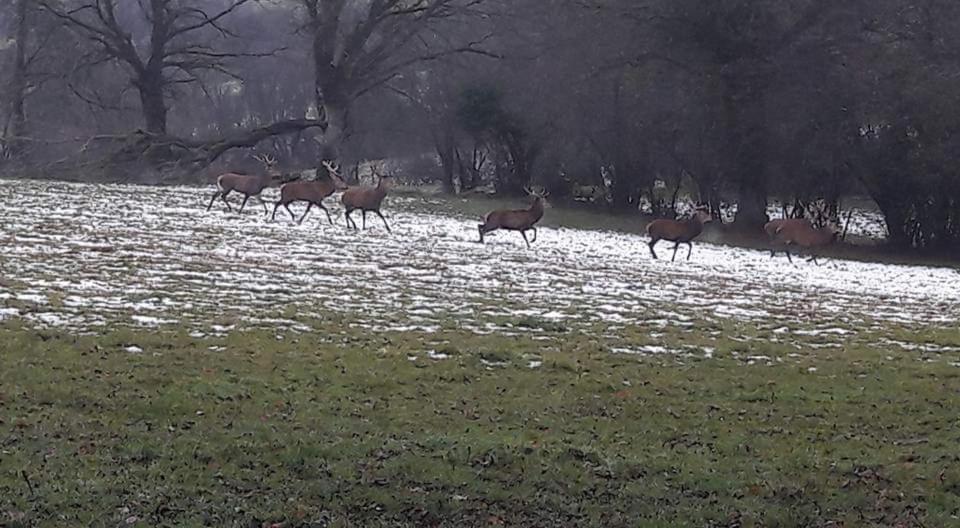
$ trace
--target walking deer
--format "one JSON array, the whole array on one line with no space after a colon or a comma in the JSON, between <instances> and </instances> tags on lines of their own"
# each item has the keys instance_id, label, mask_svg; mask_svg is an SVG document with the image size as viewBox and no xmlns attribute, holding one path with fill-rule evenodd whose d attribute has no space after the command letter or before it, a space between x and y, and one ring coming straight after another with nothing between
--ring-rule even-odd
<instances>
[{"instance_id":1,"label":"walking deer","mask_svg":"<svg viewBox=\"0 0 960 528\"><path fill-rule=\"evenodd\" d=\"M701 234L704 224L712 221L712 217L706 206L698 205L691 217L680 220L660 219L650 222L647 226L647 232L651 239L648 244L651 254L654 259L658 258L653 247L658 241L663 240L674 242L672 262L674 261L680 244L688 244L688 261L691 257L692 249L692 240Z\"/></svg>"},{"instance_id":2,"label":"walking deer","mask_svg":"<svg viewBox=\"0 0 960 528\"><path fill-rule=\"evenodd\" d=\"M550 194L546 193L536 193L529 188L525 188L526 193L534 198L528 209L510 210L503 209L490 212L484 218L484 223L477 225L480 237L479 242L484 243L484 234L500 229L506 230L519 231L529 249L531 241L527 238L526 231L533 230L533 243L537 238L537 229L535 225L544 215L545 198Z\"/></svg>"},{"instance_id":3,"label":"walking deer","mask_svg":"<svg viewBox=\"0 0 960 528\"><path fill-rule=\"evenodd\" d=\"M838 232L838 226L830 221L825 227L815 228L808 224L796 223L780 225L775 234L776 240L784 245L784 251L792 264L789 246L794 245L808 251L831 244L836 239ZM815 254L811 253L808 259L818 265Z\"/></svg>"},{"instance_id":4,"label":"walking deer","mask_svg":"<svg viewBox=\"0 0 960 528\"><path fill-rule=\"evenodd\" d=\"M272 183L279 180L282 176L276 168L277 160L270 155L252 156L265 165L265 172L254 175L227 173L220 175L217 179L217 190L212 196L208 205L207 212L211 209L218 195L226 205L228 210L232 212L232 208L226 198L230 194L235 191L245 196L238 212L242 213L246 203L251 197L255 197L263 206L265 214L268 213L266 204L260 197L261 192Z\"/></svg>"},{"instance_id":5,"label":"walking deer","mask_svg":"<svg viewBox=\"0 0 960 528\"><path fill-rule=\"evenodd\" d=\"M348 187L341 177L337 168L331 163L325 160L321 164L328 170L328 178L323 180L309 181L296 181L283 184L280 188L280 200L275 203L271 219L274 220L279 207L283 206L290 215L292 220L296 221L296 217L289 207L292 202L304 201L308 204L306 209L297 223L301 224L314 205L325 212L332 226L333 222L329 211L323 204L323 200L328 197L336 191L343 190Z\"/></svg>"},{"instance_id":6,"label":"walking deer","mask_svg":"<svg viewBox=\"0 0 960 528\"><path fill-rule=\"evenodd\" d=\"M772 259L775 255L778 242L777 233L781 228L791 229L795 228L791 226L803 226L813 228L812 224L807 218L782 218L772 220L765 224L763 228L771 245L770 250L770 256Z\"/></svg>"},{"instance_id":7,"label":"walking deer","mask_svg":"<svg viewBox=\"0 0 960 528\"><path fill-rule=\"evenodd\" d=\"M341 196L341 202L345 209L344 214L347 227L357 229L356 223L350 216L353 211L361 209L362 215L363 229L366 229L366 216L368 212L374 212L381 218L388 232L392 231L380 210L384 199L387 195L389 175L380 175L375 172L373 173L380 178L376 186L353 186L345 190Z\"/></svg>"}]
</instances>

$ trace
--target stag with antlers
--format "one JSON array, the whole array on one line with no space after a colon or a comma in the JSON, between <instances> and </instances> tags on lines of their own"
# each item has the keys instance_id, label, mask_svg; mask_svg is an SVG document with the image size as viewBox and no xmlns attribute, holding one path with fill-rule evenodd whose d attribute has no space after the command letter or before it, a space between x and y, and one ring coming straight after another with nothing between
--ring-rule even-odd
<instances>
[{"instance_id":1,"label":"stag with antlers","mask_svg":"<svg viewBox=\"0 0 960 528\"><path fill-rule=\"evenodd\" d=\"M228 210L232 212L232 208L227 200L227 196L235 191L242 194L244 198L239 210L241 214L247 201L252 197L257 199L263 207L266 215L268 212L266 204L260 196L263 190L272 183L279 180L281 176L276 168L277 160L270 155L254 156L252 157L264 165L265 172L254 175L227 173L220 175L217 179L217 190L212 196L208 205L207 212L211 209L218 195L226 205Z\"/></svg>"},{"instance_id":2,"label":"stag with antlers","mask_svg":"<svg viewBox=\"0 0 960 528\"><path fill-rule=\"evenodd\" d=\"M387 194L390 174L380 175L374 169L373 174L379 178L377 186L353 186L344 191L340 198L344 208L344 216L347 227L357 228L355 221L350 216L353 211L361 210L362 214L363 230L366 226L366 216L368 212L373 212L381 218L388 232L392 232L389 225L381 212L382 203Z\"/></svg>"},{"instance_id":3,"label":"stag with antlers","mask_svg":"<svg viewBox=\"0 0 960 528\"><path fill-rule=\"evenodd\" d=\"M322 163L327 170L328 178L315 181L296 181L283 184L280 188L280 200L275 203L271 220L274 220L279 207L283 206L290 215L292 220L296 221L296 217L289 207L290 204L299 201L307 201L307 207L298 223L302 223L313 206L317 206L325 212L332 226L333 222L328 209L323 205L323 200L338 190L345 190L347 186L341 177L338 168L325 159Z\"/></svg>"},{"instance_id":4,"label":"stag with antlers","mask_svg":"<svg viewBox=\"0 0 960 528\"><path fill-rule=\"evenodd\" d=\"M828 213L828 205L825 200L821 199L809 204L806 209L806 213L810 218L786 218L774 219L764 225L764 230L769 238L771 249L771 258L775 256L778 249L786 254L788 260L792 263L789 245L793 245L805 250L809 250L827 245L835 241L840 227L831 219ZM813 253L808 260L819 265Z\"/></svg>"},{"instance_id":5,"label":"stag with antlers","mask_svg":"<svg viewBox=\"0 0 960 528\"><path fill-rule=\"evenodd\" d=\"M533 231L533 243L537 238L537 231L535 224L543 217L546 197L549 193L541 192L535 192L529 188L525 188L526 193L534 199L528 209L510 210L503 209L490 212L484 218L484 223L477 225L480 237L479 242L484 243L484 234L500 229L506 230L519 231L529 249L531 241L526 235L526 231Z\"/></svg>"}]
</instances>

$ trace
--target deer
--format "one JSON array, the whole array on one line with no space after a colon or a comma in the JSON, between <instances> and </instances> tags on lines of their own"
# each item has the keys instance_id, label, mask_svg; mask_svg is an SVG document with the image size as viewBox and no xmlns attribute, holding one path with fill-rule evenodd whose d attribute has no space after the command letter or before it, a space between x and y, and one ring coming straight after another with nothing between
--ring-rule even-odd
<instances>
[{"instance_id":1,"label":"deer","mask_svg":"<svg viewBox=\"0 0 960 528\"><path fill-rule=\"evenodd\" d=\"M771 258L776 255L776 245L787 245L794 242L790 242L791 234L798 233L801 239L810 241L817 245L824 245L815 241L816 237L810 238L811 233L818 231L815 226L833 225L827 213L827 202L821 199L808 204L805 212L810 218L785 218L772 220L763 226L771 242ZM788 249L784 249L789 261L793 263ZM826 230L820 235L820 238L827 237ZM837 231L835 226L830 230ZM815 257L809 259L815 261ZM829 239L826 243L833 241Z\"/></svg>"},{"instance_id":2,"label":"deer","mask_svg":"<svg viewBox=\"0 0 960 528\"><path fill-rule=\"evenodd\" d=\"M793 245L808 251L817 248L826 246L834 242L838 234L838 226L833 222L829 222L825 227L815 228L811 225L805 225L801 223L782 224L775 232L776 240L784 245L784 251L792 264L792 260L788 246ZM808 260L819 266L815 254L811 253Z\"/></svg>"},{"instance_id":3,"label":"deer","mask_svg":"<svg viewBox=\"0 0 960 528\"><path fill-rule=\"evenodd\" d=\"M484 234L500 229L515 231L519 231L529 249L531 242L526 235L526 231L533 231L533 242L537 241L537 229L535 225L543 217L546 197L550 194L543 192L537 193L528 187L523 190L534 199L527 209L518 209L514 210L502 209L489 212L484 218L484 223L477 225L480 237L479 242L484 243Z\"/></svg>"},{"instance_id":4,"label":"deer","mask_svg":"<svg viewBox=\"0 0 960 528\"><path fill-rule=\"evenodd\" d=\"M217 190L210 199L207 210L209 212L218 195L226 205L228 210L232 212L232 208L226 198L230 193L235 191L245 196L238 212L242 214L244 206L251 197L255 197L263 206L265 214L268 213L266 204L260 196L263 190L272 183L280 180L281 174L276 168L277 160L271 156L265 155L252 157L264 164L266 172L255 175L251 175L232 173L221 174L217 179Z\"/></svg>"},{"instance_id":5,"label":"deer","mask_svg":"<svg viewBox=\"0 0 960 528\"><path fill-rule=\"evenodd\" d=\"M793 229L793 226L803 226L811 228L813 227L812 223L806 218L779 218L767 222L763 227L768 239L771 244L770 257L772 258L776 255L777 232L782 228Z\"/></svg>"},{"instance_id":6,"label":"deer","mask_svg":"<svg viewBox=\"0 0 960 528\"><path fill-rule=\"evenodd\" d=\"M701 234L704 224L712 222L712 216L706 206L698 205L693 214L688 218L680 220L660 219L650 222L647 226L646 230L650 238L648 245L653 258L658 259L653 246L659 241L664 240L674 242L672 262L674 261L680 244L688 245L687 261L691 258L692 248L692 240Z\"/></svg>"},{"instance_id":7,"label":"deer","mask_svg":"<svg viewBox=\"0 0 960 528\"><path fill-rule=\"evenodd\" d=\"M353 211L358 210L362 212L363 229L366 229L366 216L368 212L374 212L382 219L388 233L392 231L380 210L384 199L387 195L389 175L380 175L373 171L379 180L376 186L357 185L347 188L341 196L341 202L344 207L344 216L347 227L357 229L356 223L350 216Z\"/></svg>"},{"instance_id":8,"label":"deer","mask_svg":"<svg viewBox=\"0 0 960 528\"><path fill-rule=\"evenodd\" d=\"M313 206L317 206L325 212L332 226L333 222L329 210L323 205L323 200L331 195L336 191L345 190L347 187L338 170L331 162L325 160L321 162L327 170L329 177L323 180L309 181L296 181L283 184L280 188L280 200L275 203L271 219L273 221L280 206L284 207L290 215L292 220L296 221L296 217L289 207L289 204L300 201L308 202L307 208L297 223L301 225Z\"/></svg>"}]
</instances>

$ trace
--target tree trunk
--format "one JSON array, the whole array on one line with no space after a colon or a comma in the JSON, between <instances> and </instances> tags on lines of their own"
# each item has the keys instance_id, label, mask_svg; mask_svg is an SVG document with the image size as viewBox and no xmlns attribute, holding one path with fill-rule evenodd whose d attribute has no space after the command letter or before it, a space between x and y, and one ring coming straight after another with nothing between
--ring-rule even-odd
<instances>
[{"instance_id":1,"label":"tree trunk","mask_svg":"<svg viewBox=\"0 0 960 528\"><path fill-rule=\"evenodd\" d=\"M25 138L28 132L28 126L26 112L27 82L27 55L26 50L29 30L28 11L28 4L30 0L18 0L16 6L16 37L14 65L10 86L10 112L8 125L4 135L12 137L8 142L6 155L10 158L17 158L23 155L25 150Z\"/></svg>"},{"instance_id":2,"label":"tree trunk","mask_svg":"<svg viewBox=\"0 0 960 528\"><path fill-rule=\"evenodd\" d=\"M314 69L314 101L318 120L322 122L318 153L318 176L326 172L320 161L327 160L337 162L340 158L342 145L348 125L348 113L351 99L347 91L343 72L337 67L337 30L336 15L342 9L341 5L318 2L311 7L312 27L312 57Z\"/></svg>"},{"instance_id":3,"label":"tree trunk","mask_svg":"<svg viewBox=\"0 0 960 528\"><path fill-rule=\"evenodd\" d=\"M442 173L442 183L444 192L448 194L455 194L458 189L456 178L456 168L457 164L456 153L456 147L452 130L439 127L434 127L432 133L435 147L440 161Z\"/></svg>"},{"instance_id":4,"label":"tree trunk","mask_svg":"<svg viewBox=\"0 0 960 528\"><path fill-rule=\"evenodd\" d=\"M886 225L890 244L899 248L909 248L913 245L907 224L907 215L901 202L901 200L889 199L884 196L874 192L871 197L874 199L884 218L885 225Z\"/></svg>"},{"instance_id":5,"label":"tree trunk","mask_svg":"<svg viewBox=\"0 0 960 528\"><path fill-rule=\"evenodd\" d=\"M743 230L757 230L769 220L766 213L767 198L765 123L764 93L765 77L763 73L752 73L743 68L732 68L731 72L726 74L723 83L723 101L727 134L725 169L737 186L738 206L734 225Z\"/></svg>"},{"instance_id":6,"label":"tree trunk","mask_svg":"<svg viewBox=\"0 0 960 528\"><path fill-rule=\"evenodd\" d=\"M738 204L737 213L734 221L734 225L745 230L754 230L763 226L769 219L766 212L767 200L765 186L750 178L745 178L740 185L738 195Z\"/></svg>"},{"instance_id":7,"label":"tree trunk","mask_svg":"<svg viewBox=\"0 0 960 528\"><path fill-rule=\"evenodd\" d=\"M504 148L504 157L506 172L510 180L504 189L510 194L523 195L526 188L532 185L533 169L538 153L537 146L529 144L525 136L519 132L508 132L502 140Z\"/></svg>"},{"instance_id":8,"label":"tree trunk","mask_svg":"<svg viewBox=\"0 0 960 528\"><path fill-rule=\"evenodd\" d=\"M458 169L461 189L461 192L472 191L480 184L480 173L485 162L485 157L480 154L478 146L474 144L469 162L463 159L463 155L458 147L454 146L454 155ZM483 160L479 164L478 160Z\"/></svg>"},{"instance_id":9,"label":"tree trunk","mask_svg":"<svg viewBox=\"0 0 960 528\"><path fill-rule=\"evenodd\" d=\"M321 125L321 136L318 142L316 175L318 179L326 178L327 172L322 162L327 160L338 164L341 154L342 142L345 136L347 126L348 98L339 93L339 86L328 77L323 76L333 74L332 70L318 67L315 75L315 98L314 102Z\"/></svg>"},{"instance_id":10,"label":"tree trunk","mask_svg":"<svg viewBox=\"0 0 960 528\"><path fill-rule=\"evenodd\" d=\"M621 168L616 166L614 169L613 180L611 188L611 206L617 210L623 210L634 209L638 206L633 201L634 188L625 178L620 176Z\"/></svg>"},{"instance_id":11,"label":"tree trunk","mask_svg":"<svg viewBox=\"0 0 960 528\"><path fill-rule=\"evenodd\" d=\"M147 133L162 135L167 134L167 117L168 111L163 91L163 72L158 68L150 68L143 73L137 81L137 87L139 91L142 112Z\"/></svg>"}]
</instances>

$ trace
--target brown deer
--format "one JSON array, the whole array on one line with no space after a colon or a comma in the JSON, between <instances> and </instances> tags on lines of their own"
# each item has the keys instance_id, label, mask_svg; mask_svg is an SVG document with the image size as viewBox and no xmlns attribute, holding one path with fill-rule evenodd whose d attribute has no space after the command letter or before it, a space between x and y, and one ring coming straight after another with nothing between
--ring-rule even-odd
<instances>
[{"instance_id":1,"label":"brown deer","mask_svg":"<svg viewBox=\"0 0 960 528\"><path fill-rule=\"evenodd\" d=\"M805 218L782 218L772 220L765 224L763 228L771 245L770 252L770 257L772 258L776 255L777 233L781 228L793 229L794 225L804 226L812 228L811 222Z\"/></svg>"},{"instance_id":2,"label":"brown deer","mask_svg":"<svg viewBox=\"0 0 960 528\"><path fill-rule=\"evenodd\" d=\"M534 198L528 209L510 210L505 209L490 211L484 218L484 223L477 225L480 237L479 242L484 243L484 234L500 229L506 230L519 231L529 249L531 241L527 238L526 231L533 230L533 242L537 241L537 229L534 225L543 217L546 197L548 193L537 193L529 188L525 188L526 193Z\"/></svg>"},{"instance_id":3,"label":"brown deer","mask_svg":"<svg viewBox=\"0 0 960 528\"><path fill-rule=\"evenodd\" d=\"M344 214L347 227L357 229L356 223L350 216L353 211L361 209L362 215L363 229L366 229L366 216L368 212L374 212L381 218L388 232L392 231L380 210L384 199L387 195L389 175L380 175L373 171L379 180L377 186L368 186L362 185L350 187L344 191L340 199L345 209Z\"/></svg>"},{"instance_id":4,"label":"brown deer","mask_svg":"<svg viewBox=\"0 0 960 528\"><path fill-rule=\"evenodd\" d=\"M672 262L674 261L680 244L688 244L688 261L691 257L692 249L692 240L701 234L704 224L712 221L712 216L706 206L699 205L691 217L681 220L659 219L649 223L646 230L651 239L648 244L651 254L654 259L658 258L654 250L654 246L658 241L663 240L674 242Z\"/></svg>"},{"instance_id":5,"label":"brown deer","mask_svg":"<svg viewBox=\"0 0 960 528\"><path fill-rule=\"evenodd\" d=\"M226 198L231 192L235 191L245 196L238 212L242 213L244 206L251 197L255 197L263 206L265 214L268 213L266 204L260 196L263 190L272 183L280 180L281 174L276 168L277 160L269 155L252 157L265 165L265 172L255 175L251 175L232 173L221 174L217 179L218 190L212 196L208 206L207 211L211 209L214 202L219 196L227 206L229 212L233 210Z\"/></svg>"},{"instance_id":6,"label":"brown deer","mask_svg":"<svg viewBox=\"0 0 960 528\"><path fill-rule=\"evenodd\" d=\"M792 264L789 246L794 245L807 251L829 245L836 239L838 232L838 226L830 221L825 227L815 228L810 225L804 225L800 223L786 224L780 226L775 233L776 240L784 245L784 251ZM808 259L818 265L815 254L811 253Z\"/></svg>"},{"instance_id":7,"label":"brown deer","mask_svg":"<svg viewBox=\"0 0 960 528\"><path fill-rule=\"evenodd\" d=\"M301 224L314 205L325 212L331 225L333 224L329 210L323 205L323 200L328 197L336 191L343 190L348 187L341 177L337 168L325 159L322 163L327 170L329 175L327 179L314 181L296 181L283 184L280 188L280 200L275 203L271 219L273 221L280 206L284 207L290 215L292 220L296 221L296 217L289 207L289 204L300 201L308 202L307 208L297 223Z\"/></svg>"}]
</instances>

